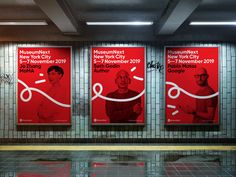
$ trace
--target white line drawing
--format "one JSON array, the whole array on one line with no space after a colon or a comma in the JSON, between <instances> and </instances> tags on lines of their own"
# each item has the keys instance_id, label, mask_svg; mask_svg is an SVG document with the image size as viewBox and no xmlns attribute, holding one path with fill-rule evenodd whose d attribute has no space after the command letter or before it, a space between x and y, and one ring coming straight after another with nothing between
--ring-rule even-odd
<instances>
[{"instance_id":1,"label":"white line drawing","mask_svg":"<svg viewBox=\"0 0 236 177\"><path fill-rule=\"evenodd\" d=\"M145 80L144 79L140 77L134 76L132 77L135 79L141 81Z\"/></svg>"},{"instance_id":2,"label":"white line drawing","mask_svg":"<svg viewBox=\"0 0 236 177\"><path fill-rule=\"evenodd\" d=\"M22 84L25 88L21 91L20 96L20 97L23 102L27 102L31 100L32 96L32 91L33 91L37 92L41 94L56 104L62 107L71 107L71 105L67 104L66 104L59 102L48 95L44 92L36 88L30 87L22 81L18 79L18 82ZM23 96L25 92L28 92L29 96L28 94L28 98L25 99Z\"/></svg>"},{"instance_id":3,"label":"white line drawing","mask_svg":"<svg viewBox=\"0 0 236 177\"><path fill-rule=\"evenodd\" d=\"M174 105L167 104L167 108L174 109L176 109L176 106ZM176 111L172 112L172 116L176 115L176 114L180 112L178 110L174 110Z\"/></svg>"},{"instance_id":4,"label":"white line drawing","mask_svg":"<svg viewBox=\"0 0 236 177\"><path fill-rule=\"evenodd\" d=\"M46 80L44 79L40 80L35 81L35 84L38 84L46 82Z\"/></svg>"},{"instance_id":5,"label":"white line drawing","mask_svg":"<svg viewBox=\"0 0 236 177\"><path fill-rule=\"evenodd\" d=\"M145 89L138 95L134 97L125 99L119 99L111 98L101 95L102 91L103 91L103 87L101 83L95 83L93 86L93 91L95 94L92 98L92 100L96 99L98 97L105 100L116 102L125 102L132 101L139 98L140 97L145 93ZM99 89L99 90L97 93L96 87L100 88Z\"/></svg>"},{"instance_id":6,"label":"white line drawing","mask_svg":"<svg viewBox=\"0 0 236 177\"><path fill-rule=\"evenodd\" d=\"M135 71L136 69L136 67L133 67L131 70L131 72Z\"/></svg>"},{"instance_id":7,"label":"white line drawing","mask_svg":"<svg viewBox=\"0 0 236 177\"><path fill-rule=\"evenodd\" d=\"M180 111L177 110L173 112L172 113L173 117L175 115Z\"/></svg>"},{"instance_id":8,"label":"white line drawing","mask_svg":"<svg viewBox=\"0 0 236 177\"><path fill-rule=\"evenodd\" d=\"M169 108L176 109L176 107L177 106L173 105L168 104L167 107Z\"/></svg>"},{"instance_id":9,"label":"white line drawing","mask_svg":"<svg viewBox=\"0 0 236 177\"><path fill-rule=\"evenodd\" d=\"M166 84L168 85L172 85L173 87L168 90L168 96L173 99L174 99L178 98L181 92L182 92L187 95L194 98L201 99L208 99L216 96L220 93L218 92L217 92L211 95L204 96L200 96L192 94L181 88L176 84L172 82L168 82L167 80ZM176 95L172 95L171 92L173 91L175 90L177 91Z\"/></svg>"}]
</instances>

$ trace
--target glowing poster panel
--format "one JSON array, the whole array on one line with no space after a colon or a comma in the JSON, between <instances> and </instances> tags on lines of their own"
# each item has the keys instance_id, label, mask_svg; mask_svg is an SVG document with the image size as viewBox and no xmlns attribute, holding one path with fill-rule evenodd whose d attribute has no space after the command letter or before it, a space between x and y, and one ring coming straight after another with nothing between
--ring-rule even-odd
<instances>
[{"instance_id":1,"label":"glowing poster panel","mask_svg":"<svg viewBox=\"0 0 236 177\"><path fill-rule=\"evenodd\" d=\"M17 104L17 121L18 125L42 125L46 124L55 125L71 125L71 73L70 69L71 63L71 47L18 47L18 71Z\"/></svg>"},{"instance_id":2,"label":"glowing poster panel","mask_svg":"<svg viewBox=\"0 0 236 177\"><path fill-rule=\"evenodd\" d=\"M218 81L219 75L218 52L218 47L165 47L165 74L166 80L165 95L166 99L165 110L166 118L165 122L167 125L180 124L205 125L212 125L219 124L219 111L218 107L219 103L219 85Z\"/></svg>"},{"instance_id":3,"label":"glowing poster panel","mask_svg":"<svg viewBox=\"0 0 236 177\"><path fill-rule=\"evenodd\" d=\"M130 125L144 125L145 121L145 51L145 47L92 47L91 52L91 99L91 107L92 125L121 125L125 124Z\"/></svg>"}]
</instances>

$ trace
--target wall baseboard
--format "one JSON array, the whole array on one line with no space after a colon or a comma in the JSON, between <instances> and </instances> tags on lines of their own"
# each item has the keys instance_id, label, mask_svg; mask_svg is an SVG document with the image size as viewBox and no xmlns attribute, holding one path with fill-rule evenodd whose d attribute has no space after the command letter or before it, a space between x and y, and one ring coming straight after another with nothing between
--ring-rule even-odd
<instances>
[{"instance_id":1,"label":"wall baseboard","mask_svg":"<svg viewBox=\"0 0 236 177\"><path fill-rule=\"evenodd\" d=\"M40 138L30 139L23 138L19 139L15 138L8 139L10 138L0 138L0 144L38 144L63 143L67 144L82 143L111 143L115 144L120 143L125 143L129 144L136 143L142 143L146 144L155 143L177 143L186 144L190 143L203 144L226 144L224 145L231 144L236 144L236 138L193 138L195 139L186 138L178 139L180 138L164 139L165 138L161 139L161 138L157 139L151 138L146 139L132 138L119 139L111 138L91 139L91 138L86 139L66 138L52 138L44 139Z\"/></svg>"}]
</instances>

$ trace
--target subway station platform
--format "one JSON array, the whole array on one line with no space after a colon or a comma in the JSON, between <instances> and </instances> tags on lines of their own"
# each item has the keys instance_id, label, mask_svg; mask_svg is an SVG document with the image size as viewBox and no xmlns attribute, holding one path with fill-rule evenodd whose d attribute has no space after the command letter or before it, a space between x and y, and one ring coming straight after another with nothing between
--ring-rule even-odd
<instances>
[{"instance_id":1,"label":"subway station platform","mask_svg":"<svg viewBox=\"0 0 236 177\"><path fill-rule=\"evenodd\" d=\"M0 0L0 177L236 177L236 0Z\"/></svg>"},{"instance_id":2,"label":"subway station platform","mask_svg":"<svg viewBox=\"0 0 236 177\"><path fill-rule=\"evenodd\" d=\"M236 176L236 146L217 146L208 145L210 146L166 145L157 146L157 145L144 146L140 145L87 145L71 146L55 145L45 146L35 145L31 146L21 145L13 146L0 146L0 176L3 177L73 177L232 177Z\"/></svg>"}]
</instances>

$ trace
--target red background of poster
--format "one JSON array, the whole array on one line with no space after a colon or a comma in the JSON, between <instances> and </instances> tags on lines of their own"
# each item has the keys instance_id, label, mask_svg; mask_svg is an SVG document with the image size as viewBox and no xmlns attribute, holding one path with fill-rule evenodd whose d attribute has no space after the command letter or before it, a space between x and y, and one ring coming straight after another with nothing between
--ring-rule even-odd
<instances>
[{"instance_id":1,"label":"red background of poster","mask_svg":"<svg viewBox=\"0 0 236 177\"><path fill-rule=\"evenodd\" d=\"M195 81L194 75L196 69L202 67L206 69L209 76L208 80L208 84L215 92L219 92L218 80L219 76L218 56L219 50L218 52L218 47L166 47L165 52L166 62L165 67L166 77L166 81L172 82L176 84L181 88L185 90L190 93L195 94L199 88ZM194 108L196 106L195 99L181 92L177 99L171 99L168 95L168 90L173 86L166 84L165 94L166 98L165 111L166 117L165 123L168 125L175 124L205 124L209 125L209 123L193 123L193 115L185 113L178 108L178 106L190 105ZM201 64L200 63L196 64L196 68L185 68L185 72L180 74L172 72L168 72L168 59L174 61L168 55L168 51L185 51L187 50L194 51L198 51L199 60L203 60ZM219 94L218 97L218 103L216 108L214 120L212 124L219 124L218 104L219 106ZM176 109L168 108L167 106L168 104L176 106ZM178 109L179 112L173 116L172 113ZM174 95L178 92L174 91L171 93ZM212 60L204 60L205 59L214 59L214 63ZM190 60L188 59L182 59L185 60ZM179 57L175 59L180 59ZM175 67L171 69L176 69Z\"/></svg>"},{"instance_id":2,"label":"red background of poster","mask_svg":"<svg viewBox=\"0 0 236 177\"><path fill-rule=\"evenodd\" d=\"M92 97L95 95L92 89L95 83L101 83L103 86L103 91L101 95L106 96L109 92L117 90L117 86L115 82L116 74L119 70L123 69L129 72L131 80L131 84L129 85L129 89L136 91L140 93L145 89L145 49L144 47L93 47L91 53L92 57L91 66L91 83ZM125 60L129 60L129 63L123 64L118 63L120 66L120 68L110 68L110 72L94 72L94 65L98 60L94 56L94 50L103 51L111 51L115 50L124 51ZM91 105L92 125L101 124L110 124L108 116L106 115L105 106L105 99L97 98L91 101ZM145 92L141 97L141 102L142 112L139 116L136 123L131 124L144 124L145 120ZM142 77L144 80L140 81L133 78L133 76ZM140 63L136 63L135 64L136 60L131 60L135 63L130 63L131 59L140 59ZM136 67L136 71L131 72L132 67Z\"/></svg>"},{"instance_id":3,"label":"red background of poster","mask_svg":"<svg viewBox=\"0 0 236 177\"><path fill-rule=\"evenodd\" d=\"M70 80L71 76L70 72L71 58L71 47L18 47L18 82L17 99L18 125L37 124L60 124L66 125L70 124L71 120L71 108L69 107L65 108L55 104L47 99L41 94L35 91L32 91L32 98L27 102L22 101L20 97L21 92L25 88L20 82L19 84L19 80L23 81L29 87L36 88L46 93L50 89L51 85L48 79L47 69L51 66L55 65L59 66L64 70L64 74L60 81L62 93L56 95L63 95L62 100L56 100L62 103L69 105L71 104L71 87ZM61 118L53 120L49 120L45 122L39 122L38 113L39 105L44 99L53 107L50 109L60 109ZM22 64L27 68L27 63L32 66L39 65L32 70L35 72L27 72L27 70L22 71ZM31 54L24 54L19 51L29 52L40 51L47 51L48 53L41 54L32 56ZM33 64L32 60L43 61L48 60L54 63L45 63ZM35 81L44 80L44 79L47 81L36 85ZM23 96L25 99L30 95L26 91ZM40 73L44 75L40 77ZM27 69L32 69L31 67ZM26 57L26 59L22 58Z\"/></svg>"}]
</instances>

